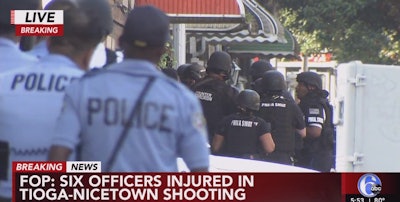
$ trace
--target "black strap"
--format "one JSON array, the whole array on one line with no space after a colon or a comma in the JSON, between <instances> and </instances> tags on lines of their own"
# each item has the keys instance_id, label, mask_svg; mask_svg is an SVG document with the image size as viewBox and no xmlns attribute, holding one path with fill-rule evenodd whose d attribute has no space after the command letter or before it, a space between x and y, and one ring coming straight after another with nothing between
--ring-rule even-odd
<instances>
[{"instance_id":1,"label":"black strap","mask_svg":"<svg viewBox=\"0 0 400 202\"><path fill-rule=\"evenodd\" d=\"M126 122L117 142L106 165L106 172L109 172L114 164L116 159L116 157L122 147L122 145L127 136L130 129L132 125L132 121L135 115L142 105L142 103L151 86L154 82L156 78L154 77L149 77L149 79L140 93L138 99L136 103L133 107L131 112L129 115L127 122Z\"/></svg>"}]
</instances>

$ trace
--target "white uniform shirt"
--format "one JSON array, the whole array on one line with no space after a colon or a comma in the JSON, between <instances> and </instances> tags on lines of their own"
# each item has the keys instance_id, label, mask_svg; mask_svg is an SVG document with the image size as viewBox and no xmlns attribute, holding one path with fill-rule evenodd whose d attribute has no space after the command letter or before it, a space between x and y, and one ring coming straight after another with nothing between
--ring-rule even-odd
<instances>
[{"instance_id":1,"label":"white uniform shirt","mask_svg":"<svg viewBox=\"0 0 400 202\"><path fill-rule=\"evenodd\" d=\"M49 53L47 46L47 41L45 40L40 41L38 44L37 44L29 51L27 53L34 56L38 58L41 58L47 56Z\"/></svg>"},{"instance_id":2,"label":"white uniform shirt","mask_svg":"<svg viewBox=\"0 0 400 202\"><path fill-rule=\"evenodd\" d=\"M107 58L106 53L106 49L104 43L99 43L96 47L91 59L89 66L90 69L95 68L99 68L103 67L106 63ZM49 54L49 51L47 47L47 42L46 40L42 40L37 44L29 51L27 53L35 57L40 58L44 57Z\"/></svg>"},{"instance_id":3,"label":"white uniform shirt","mask_svg":"<svg viewBox=\"0 0 400 202\"><path fill-rule=\"evenodd\" d=\"M11 197L11 161L43 161L47 160L48 152L50 146L56 120L61 110L63 97L65 88L70 82L79 78L84 72L80 69L69 59L61 55L47 55L38 62L28 66L8 71L0 75L0 140L7 141L10 146L10 163L8 173L8 181L2 181L0 188L0 196L7 197Z\"/></svg>"},{"instance_id":4,"label":"white uniform shirt","mask_svg":"<svg viewBox=\"0 0 400 202\"><path fill-rule=\"evenodd\" d=\"M20 50L16 43L8 39L0 37L0 74L9 70L15 69L21 67L25 67L30 64L37 61L37 58L25 53Z\"/></svg>"}]
</instances>

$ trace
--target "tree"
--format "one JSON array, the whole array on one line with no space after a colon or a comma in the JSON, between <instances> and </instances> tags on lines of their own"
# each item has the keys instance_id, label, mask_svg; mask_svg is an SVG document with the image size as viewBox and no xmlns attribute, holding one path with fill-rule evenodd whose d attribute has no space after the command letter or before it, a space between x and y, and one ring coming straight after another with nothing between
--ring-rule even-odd
<instances>
[{"instance_id":1,"label":"tree","mask_svg":"<svg viewBox=\"0 0 400 202\"><path fill-rule=\"evenodd\" d=\"M308 55L325 51L333 53L333 57L340 62L347 62L353 60L360 60L366 63L395 64L400 64L400 1L396 0L354 0L350 1L346 0L284 0L276 1L266 0L259 0L269 10L275 10L284 26L290 30L296 38L300 45L303 54Z\"/></svg>"}]
</instances>

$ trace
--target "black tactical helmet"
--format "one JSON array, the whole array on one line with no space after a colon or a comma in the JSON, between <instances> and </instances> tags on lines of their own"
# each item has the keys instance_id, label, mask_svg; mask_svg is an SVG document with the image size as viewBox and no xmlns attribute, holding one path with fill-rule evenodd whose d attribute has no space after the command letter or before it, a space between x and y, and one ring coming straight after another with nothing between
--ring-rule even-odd
<instances>
[{"instance_id":1,"label":"black tactical helmet","mask_svg":"<svg viewBox=\"0 0 400 202\"><path fill-rule=\"evenodd\" d=\"M263 74L261 83L263 91L282 91L286 89L286 85L284 77L279 71L275 70L271 70L269 71L268 71Z\"/></svg>"},{"instance_id":2,"label":"black tactical helmet","mask_svg":"<svg viewBox=\"0 0 400 202\"><path fill-rule=\"evenodd\" d=\"M191 64L183 70L183 78L189 78L197 81L198 80L204 77L206 73L206 69L202 66L196 63L193 63Z\"/></svg>"},{"instance_id":3,"label":"black tactical helmet","mask_svg":"<svg viewBox=\"0 0 400 202\"><path fill-rule=\"evenodd\" d=\"M265 72L271 70L275 70L269 62L260 60L261 61L254 62L250 67L250 74L252 77L253 81L257 80L257 79L262 77L262 76Z\"/></svg>"},{"instance_id":4,"label":"black tactical helmet","mask_svg":"<svg viewBox=\"0 0 400 202\"><path fill-rule=\"evenodd\" d=\"M231 57L227 52L221 51L215 51L210 57L207 64L207 71L220 72L222 72L226 74L226 75L230 75L230 74L232 67L232 61Z\"/></svg>"},{"instance_id":5,"label":"black tactical helmet","mask_svg":"<svg viewBox=\"0 0 400 202\"><path fill-rule=\"evenodd\" d=\"M308 85L312 85L317 87L318 89L322 90L322 80L320 76L317 73L313 72L303 72L299 74L298 74L296 79L298 83L299 82L302 82Z\"/></svg>"},{"instance_id":6,"label":"black tactical helmet","mask_svg":"<svg viewBox=\"0 0 400 202\"><path fill-rule=\"evenodd\" d=\"M190 66L192 64L187 63L185 64L181 64L183 65L178 66L177 71L179 77L182 78L183 78L183 74L186 68Z\"/></svg>"},{"instance_id":7,"label":"black tactical helmet","mask_svg":"<svg viewBox=\"0 0 400 202\"><path fill-rule=\"evenodd\" d=\"M240 107L253 110L258 111L260 107L260 97L258 93L256 91L248 89L242 90L239 94L237 98L237 102Z\"/></svg>"}]
</instances>

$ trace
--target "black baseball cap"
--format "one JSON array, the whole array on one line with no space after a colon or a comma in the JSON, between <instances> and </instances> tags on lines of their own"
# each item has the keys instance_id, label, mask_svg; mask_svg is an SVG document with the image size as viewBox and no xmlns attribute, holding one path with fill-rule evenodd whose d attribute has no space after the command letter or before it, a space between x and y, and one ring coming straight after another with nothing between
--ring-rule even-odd
<instances>
[{"instance_id":1,"label":"black baseball cap","mask_svg":"<svg viewBox=\"0 0 400 202\"><path fill-rule=\"evenodd\" d=\"M162 47L168 42L170 38L169 23L169 18L164 12L159 9L155 7L150 5L144 6L136 6L129 14L127 18L123 32L121 36L120 41L136 47Z\"/></svg>"}]
</instances>

